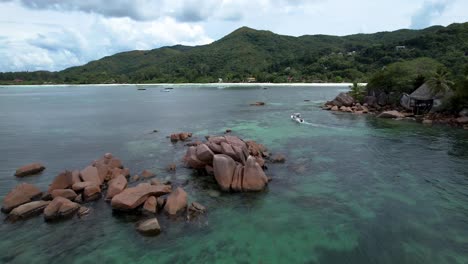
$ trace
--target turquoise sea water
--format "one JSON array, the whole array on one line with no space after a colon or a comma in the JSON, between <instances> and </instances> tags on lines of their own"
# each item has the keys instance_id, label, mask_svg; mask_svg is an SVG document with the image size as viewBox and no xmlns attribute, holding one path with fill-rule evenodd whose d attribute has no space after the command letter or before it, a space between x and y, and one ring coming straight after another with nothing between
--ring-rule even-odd
<instances>
[{"instance_id":1,"label":"turquoise sea water","mask_svg":"<svg viewBox=\"0 0 468 264\"><path fill-rule=\"evenodd\" d=\"M147 91L139 91L133 86L47 86L43 87L0 87L0 198L19 182L30 182L44 189L61 170L81 169L106 152L111 152L122 159L133 175L147 168L155 171L160 179L169 179L176 185L184 187L192 201L198 201L208 207L208 215L193 222L157 215L163 231L158 237L142 237L135 231L134 224L141 216L113 214L108 203L102 200L88 204L92 210L89 216L55 223L45 223L41 216L24 221L0 223L0 263L306 263L468 263L468 131L443 127L428 127L405 121L380 120L373 117L334 113L320 110L320 103L333 98L343 87L226 87L176 86L170 93L163 93L160 86L147 86ZM259 193L220 193L213 179L198 175L182 167L181 159L186 148L183 144L173 144L165 137L173 132L186 131L193 132L195 138L204 139L205 135L222 133L229 128L236 135L263 143L274 153L284 153L288 159L285 164L270 164L267 173L273 180L266 191ZM42 175L19 179L12 176L18 166L35 161L43 162L47 168ZM301 112L308 123L300 126L288 119L292 112ZM173 162L179 165L176 174L165 172L166 165ZM248 106L257 101L267 102L265 107Z\"/></svg>"}]
</instances>

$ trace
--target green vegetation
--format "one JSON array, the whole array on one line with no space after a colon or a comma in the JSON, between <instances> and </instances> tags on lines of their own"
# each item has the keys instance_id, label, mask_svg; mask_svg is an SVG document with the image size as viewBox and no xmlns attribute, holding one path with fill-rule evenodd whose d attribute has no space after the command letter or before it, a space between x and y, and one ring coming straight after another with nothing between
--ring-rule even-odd
<instances>
[{"instance_id":1,"label":"green vegetation","mask_svg":"<svg viewBox=\"0 0 468 264\"><path fill-rule=\"evenodd\" d=\"M129 51L102 58L82 66L72 67L59 72L30 72L0 73L0 84L22 84L65 83L78 84L101 83L169 83L195 82L199 83L217 82L220 77L226 82L243 82L250 77L254 77L259 82L365 82L375 75L380 78L372 78L373 84L390 91L397 86L399 91L410 91L417 84L409 82L415 78L420 81L430 77L426 74L436 68L444 68L453 76L460 76L468 60L468 23L451 25L447 27L432 27L421 30L400 30L392 32L383 32L372 34L360 34L341 37L321 35L294 37L278 35L268 31L259 31L244 27L237 30L219 40L208 45L192 47L178 45L146 51ZM387 82L391 74L401 74L406 76L391 83Z\"/></svg>"},{"instance_id":2,"label":"green vegetation","mask_svg":"<svg viewBox=\"0 0 468 264\"><path fill-rule=\"evenodd\" d=\"M350 85L350 95L358 102L362 102L366 94L366 87L363 85L359 84L356 82L355 81L351 87Z\"/></svg>"}]
</instances>

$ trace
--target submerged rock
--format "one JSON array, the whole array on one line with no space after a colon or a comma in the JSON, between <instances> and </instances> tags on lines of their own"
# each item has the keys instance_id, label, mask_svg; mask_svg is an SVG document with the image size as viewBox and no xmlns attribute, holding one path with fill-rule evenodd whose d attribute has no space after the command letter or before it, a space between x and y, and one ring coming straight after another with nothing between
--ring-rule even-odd
<instances>
[{"instance_id":1,"label":"submerged rock","mask_svg":"<svg viewBox=\"0 0 468 264\"><path fill-rule=\"evenodd\" d=\"M161 230L159 223L157 219L158 218L150 218L152 219L145 220L137 224L137 228L136 226L137 231L144 235L150 236L154 236L160 234Z\"/></svg>"},{"instance_id":2,"label":"submerged rock","mask_svg":"<svg viewBox=\"0 0 468 264\"><path fill-rule=\"evenodd\" d=\"M18 185L7 194L3 199L2 212L8 213L15 208L21 205L32 201L33 199L41 197L42 192L35 186L31 184L27 183L23 183Z\"/></svg>"},{"instance_id":3,"label":"submerged rock","mask_svg":"<svg viewBox=\"0 0 468 264\"><path fill-rule=\"evenodd\" d=\"M145 179L149 178L157 176L156 175L156 174L149 170L143 170L143 171L140 175L141 177Z\"/></svg>"},{"instance_id":4,"label":"submerged rock","mask_svg":"<svg viewBox=\"0 0 468 264\"><path fill-rule=\"evenodd\" d=\"M23 166L17 169L14 176L21 177L37 174L41 172L45 169L45 166L40 163L32 163Z\"/></svg>"},{"instance_id":5,"label":"submerged rock","mask_svg":"<svg viewBox=\"0 0 468 264\"><path fill-rule=\"evenodd\" d=\"M164 207L164 210L170 215L175 215L179 213L184 210L187 206L187 194L182 188L178 187L177 189L170 194L167 198L166 203Z\"/></svg>"}]
</instances>

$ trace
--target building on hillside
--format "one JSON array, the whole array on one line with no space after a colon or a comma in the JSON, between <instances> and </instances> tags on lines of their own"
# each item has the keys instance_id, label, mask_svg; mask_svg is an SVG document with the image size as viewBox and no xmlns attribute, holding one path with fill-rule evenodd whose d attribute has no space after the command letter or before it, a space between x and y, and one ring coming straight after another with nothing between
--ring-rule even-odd
<instances>
[{"instance_id":1,"label":"building on hillside","mask_svg":"<svg viewBox=\"0 0 468 264\"><path fill-rule=\"evenodd\" d=\"M422 85L412 93L408 95L409 94L403 94L402 99L401 97L400 103L403 107L409 110L413 111L414 114L418 115L427 113L433 110L437 110L441 105L443 100L453 94L450 92L434 94L427 83L425 83Z\"/></svg>"},{"instance_id":2,"label":"building on hillside","mask_svg":"<svg viewBox=\"0 0 468 264\"><path fill-rule=\"evenodd\" d=\"M406 49L406 46L396 46L395 49L397 51L401 51Z\"/></svg>"},{"instance_id":3,"label":"building on hillside","mask_svg":"<svg viewBox=\"0 0 468 264\"><path fill-rule=\"evenodd\" d=\"M249 83L256 82L256 78L254 77L249 77L245 80Z\"/></svg>"}]
</instances>

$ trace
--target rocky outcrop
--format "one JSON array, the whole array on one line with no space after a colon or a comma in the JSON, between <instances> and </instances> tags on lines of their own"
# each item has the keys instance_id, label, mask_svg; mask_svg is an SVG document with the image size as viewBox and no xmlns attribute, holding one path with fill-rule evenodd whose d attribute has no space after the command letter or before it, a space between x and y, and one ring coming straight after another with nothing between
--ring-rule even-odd
<instances>
[{"instance_id":1,"label":"rocky outcrop","mask_svg":"<svg viewBox=\"0 0 468 264\"><path fill-rule=\"evenodd\" d=\"M391 110L393 111L387 111L383 112L376 117L380 118L404 118L405 116L405 115L395 110Z\"/></svg>"},{"instance_id":2,"label":"rocky outcrop","mask_svg":"<svg viewBox=\"0 0 468 264\"><path fill-rule=\"evenodd\" d=\"M141 177L145 179L152 178L150 177L155 177L156 175L156 174L149 170L142 170L144 171L140 174L140 178Z\"/></svg>"},{"instance_id":3,"label":"rocky outcrop","mask_svg":"<svg viewBox=\"0 0 468 264\"><path fill-rule=\"evenodd\" d=\"M155 214L157 211L157 198L154 196L149 196L147 200L145 202L143 206L143 213L150 214Z\"/></svg>"},{"instance_id":4,"label":"rocky outcrop","mask_svg":"<svg viewBox=\"0 0 468 264\"><path fill-rule=\"evenodd\" d=\"M108 185L108 187L106 199L110 200L111 199L116 195L120 193L126 188L128 183L126 178L122 175L120 175L110 181Z\"/></svg>"},{"instance_id":5,"label":"rocky outcrop","mask_svg":"<svg viewBox=\"0 0 468 264\"><path fill-rule=\"evenodd\" d=\"M58 189L66 189L71 188L74 182L73 175L73 173L69 171L65 171L56 176L52 183L49 185L48 192L51 193L55 190ZM75 172L75 176L76 178L76 174Z\"/></svg>"},{"instance_id":6,"label":"rocky outcrop","mask_svg":"<svg viewBox=\"0 0 468 264\"><path fill-rule=\"evenodd\" d=\"M83 182L91 182L98 186L99 186L103 183L104 179L102 179L99 175L98 169L96 167L92 166L89 166L80 172L80 175Z\"/></svg>"},{"instance_id":7,"label":"rocky outcrop","mask_svg":"<svg viewBox=\"0 0 468 264\"><path fill-rule=\"evenodd\" d=\"M183 132L181 133L175 133L170 135L170 138L171 142L185 141L190 138L192 137L192 133Z\"/></svg>"},{"instance_id":8,"label":"rocky outcrop","mask_svg":"<svg viewBox=\"0 0 468 264\"><path fill-rule=\"evenodd\" d=\"M32 163L23 166L17 169L14 176L21 177L37 174L41 172L45 169L45 166L40 163Z\"/></svg>"},{"instance_id":9,"label":"rocky outcrop","mask_svg":"<svg viewBox=\"0 0 468 264\"><path fill-rule=\"evenodd\" d=\"M15 208L21 205L32 201L32 200L40 197L42 193L37 187L31 184L27 183L23 183L18 185L7 194L4 198L2 208L2 212L8 213Z\"/></svg>"},{"instance_id":10,"label":"rocky outcrop","mask_svg":"<svg viewBox=\"0 0 468 264\"><path fill-rule=\"evenodd\" d=\"M235 161L229 156L222 154L218 154L214 156L213 161L214 176L219 186L222 190L227 191L229 190L233 179L234 172L237 166Z\"/></svg>"},{"instance_id":11,"label":"rocky outcrop","mask_svg":"<svg viewBox=\"0 0 468 264\"><path fill-rule=\"evenodd\" d=\"M139 232L144 235L149 236L154 236L160 234L161 230L159 223L157 219L158 218L150 218L152 219L145 220L138 223L136 228L138 232Z\"/></svg>"},{"instance_id":12,"label":"rocky outcrop","mask_svg":"<svg viewBox=\"0 0 468 264\"><path fill-rule=\"evenodd\" d=\"M79 182L72 185L72 189L76 192L80 192L84 190L86 187L91 186L95 186L97 185L93 182L86 181L84 182Z\"/></svg>"},{"instance_id":13,"label":"rocky outcrop","mask_svg":"<svg viewBox=\"0 0 468 264\"><path fill-rule=\"evenodd\" d=\"M246 163L244 167L242 181L242 191L258 191L263 190L268 182L268 180L265 174L262 169L253 156L249 156Z\"/></svg>"},{"instance_id":14,"label":"rocky outcrop","mask_svg":"<svg viewBox=\"0 0 468 264\"><path fill-rule=\"evenodd\" d=\"M341 105L338 106L344 106L348 107L352 106L354 102L354 98L350 95L347 93L341 92L343 93L338 94L334 100L335 101L340 103Z\"/></svg>"},{"instance_id":15,"label":"rocky outcrop","mask_svg":"<svg viewBox=\"0 0 468 264\"><path fill-rule=\"evenodd\" d=\"M8 219L13 221L21 219L25 219L34 216L41 214L44 210L44 208L51 202L49 201L34 201L19 206L14 209L9 213L8 218Z\"/></svg>"},{"instance_id":16,"label":"rocky outcrop","mask_svg":"<svg viewBox=\"0 0 468 264\"><path fill-rule=\"evenodd\" d=\"M166 185L160 185L140 184L138 186L126 189L112 198L111 203L112 208L118 210L132 210L143 204L149 196L155 196L157 197L171 192L171 187Z\"/></svg>"},{"instance_id":17,"label":"rocky outcrop","mask_svg":"<svg viewBox=\"0 0 468 264\"><path fill-rule=\"evenodd\" d=\"M77 196L77 194L71 189L56 189L51 192L52 198L61 197L68 199L73 201Z\"/></svg>"},{"instance_id":18,"label":"rocky outcrop","mask_svg":"<svg viewBox=\"0 0 468 264\"><path fill-rule=\"evenodd\" d=\"M87 186L83 191L82 198L84 202L88 202L97 200L101 198L101 191L100 187L95 185L90 185L92 186Z\"/></svg>"},{"instance_id":19,"label":"rocky outcrop","mask_svg":"<svg viewBox=\"0 0 468 264\"><path fill-rule=\"evenodd\" d=\"M66 218L73 216L79 209L80 205L65 198L61 197L55 197L47 206L44 210L44 217L46 221L51 221L59 219Z\"/></svg>"},{"instance_id":20,"label":"rocky outcrop","mask_svg":"<svg viewBox=\"0 0 468 264\"><path fill-rule=\"evenodd\" d=\"M164 211L170 215L176 215L181 212L184 211L187 206L187 194L182 188L178 187L177 189L170 194L167 198L166 203L164 207Z\"/></svg>"},{"instance_id":21,"label":"rocky outcrop","mask_svg":"<svg viewBox=\"0 0 468 264\"><path fill-rule=\"evenodd\" d=\"M264 158L269 156L264 146L253 141L245 141L235 136L228 135L224 136L211 136L207 137L208 142L200 144L196 147L189 147L185 155L184 160L187 166L196 169L200 170L204 169L207 174L214 176L220 188L225 191L233 190L234 191L248 191L256 189L248 187L244 189L243 185L245 174L244 168L249 157L261 168L264 166L265 162ZM255 174L252 179L247 179L246 182L248 185L251 181L255 181ZM277 156L279 162L284 162L284 157Z\"/></svg>"}]
</instances>

